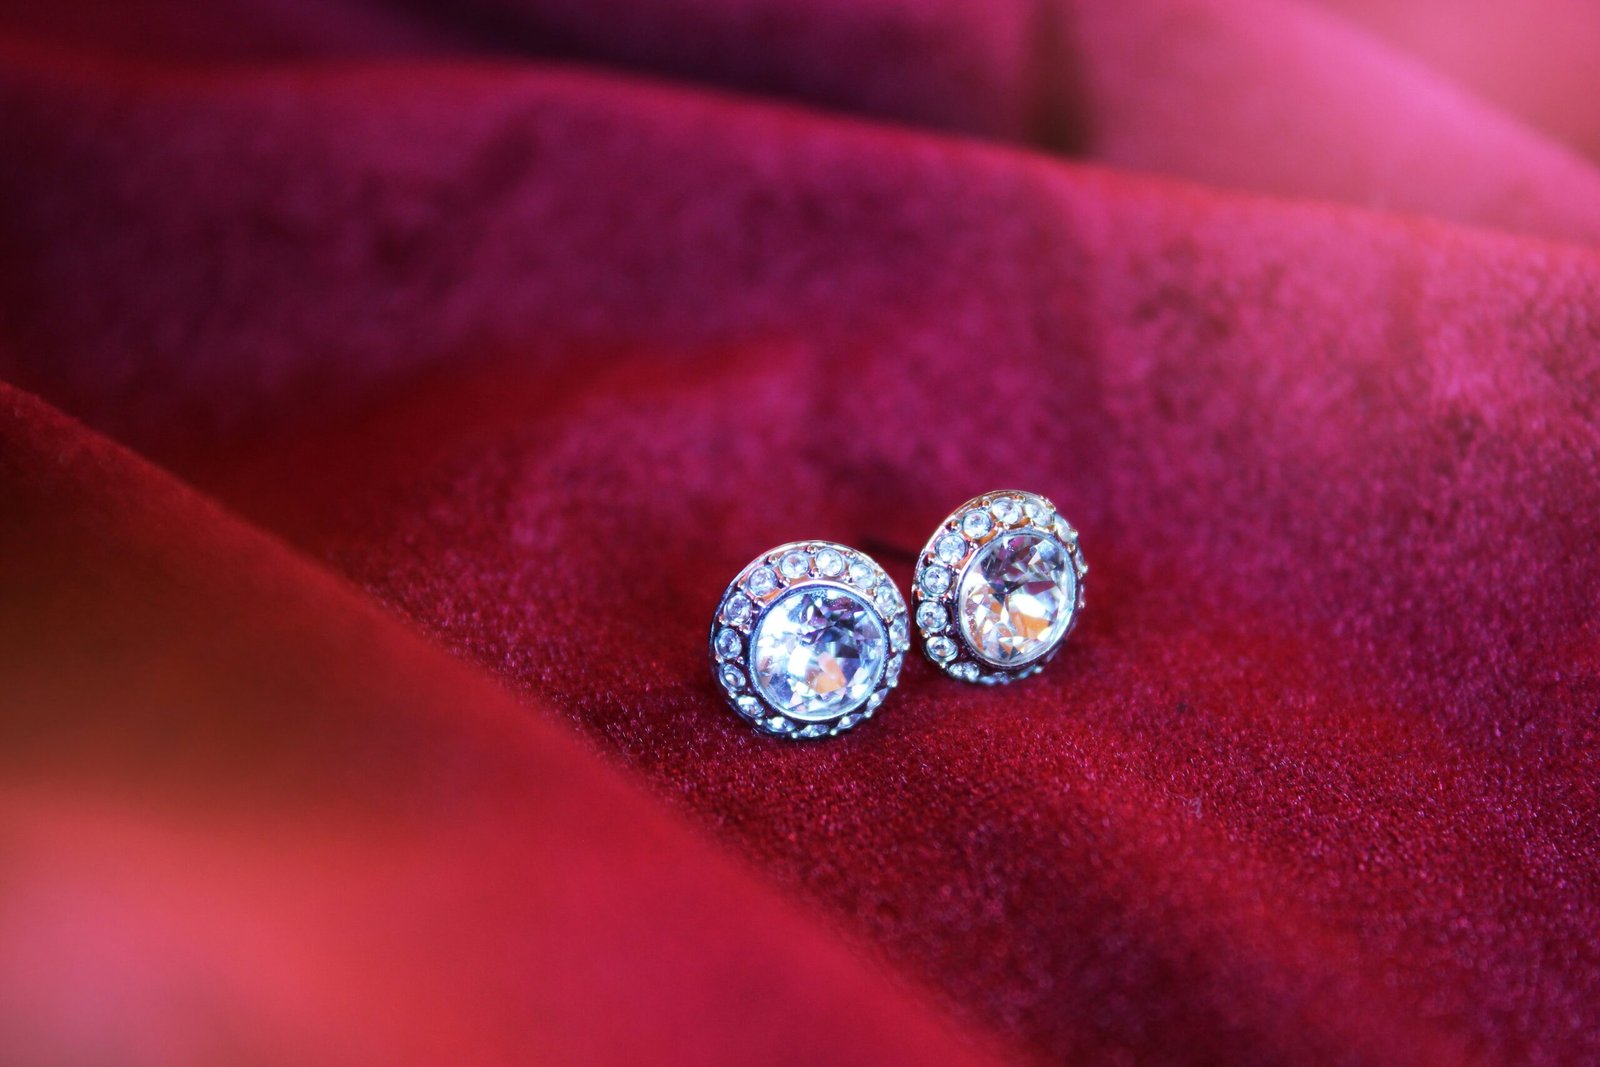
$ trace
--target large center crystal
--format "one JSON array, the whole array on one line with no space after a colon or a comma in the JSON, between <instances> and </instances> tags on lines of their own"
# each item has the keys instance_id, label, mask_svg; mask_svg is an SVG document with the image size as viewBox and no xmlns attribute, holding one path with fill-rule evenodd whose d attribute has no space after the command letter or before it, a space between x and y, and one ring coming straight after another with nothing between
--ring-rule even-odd
<instances>
[{"instance_id":1,"label":"large center crystal","mask_svg":"<svg viewBox=\"0 0 1600 1067\"><path fill-rule=\"evenodd\" d=\"M867 700L881 675L889 650L883 625L866 603L852 592L828 586L805 586L784 595L763 616L753 636L751 658L754 681L763 698L787 714L802 720L826 720L845 713Z\"/></svg>"},{"instance_id":2,"label":"large center crystal","mask_svg":"<svg viewBox=\"0 0 1600 1067\"><path fill-rule=\"evenodd\" d=\"M1073 614L1076 597L1076 573L1067 553L1056 540L1036 532L1018 532L1001 535L982 547L965 568L960 581L957 600L962 633L978 656L996 667L1014 667L1033 661L1049 651L1061 639Z\"/></svg>"}]
</instances>

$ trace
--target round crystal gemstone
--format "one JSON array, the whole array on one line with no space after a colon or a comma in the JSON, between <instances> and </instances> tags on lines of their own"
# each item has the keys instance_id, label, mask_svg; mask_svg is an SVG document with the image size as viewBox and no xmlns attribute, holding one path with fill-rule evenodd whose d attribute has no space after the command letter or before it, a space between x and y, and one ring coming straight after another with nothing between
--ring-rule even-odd
<instances>
[{"instance_id":1,"label":"round crystal gemstone","mask_svg":"<svg viewBox=\"0 0 1600 1067\"><path fill-rule=\"evenodd\" d=\"M937 541L935 552L941 562L952 565L958 564L965 556L967 549L967 542L961 535L952 533L943 536Z\"/></svg>"},{"instance_id":2,"label":"round crystal gemstone","mask_svg":"<svg viewBox=\"0 0 1600 1067\"><path fill-rule=\"evenodd\" d=\"M810 722L831 719L860 706L871 694L889 657L889 642L881 621L861 597L845 590L823 586L801 586L778 599L758 623L752 642L752 673L757 690L774 707L792 717Z\"/></svg>"},{"instance_id":3,"label":"round crystal gemstone","mask_svg":"<svg viewBox=\"0 0 1600 1067\"><path fill-rule=\"evenodd\" d=\"M946 611L941 605L933 602L924 602L919 607L917 613L917 622L920 628L932 632L937 632L943 630L947 624L948 618Z\"/></svg>"},{"instance_id":4,"label":"round crystal gemstone","mask_svg":"<svg viewBox=\"0 0 1600 1067\"><path fill-rule=\"evenodd\" d=\"M748 580L748 586L752 594L758 597L764 596L775 590L778 584L776 574L769 568L763 567L753 571Z\"/></svg>"},{"instance_id":5,"label":"round crystal gemstone","mask_svg":"<svg viewBox=\"0 0 1600 1067\"><path fill-rule=\"evenodd\" d=\"M944 567L935 565L930 565L923 570L920 580L920 584L924 593L931 597L938 597L943 595L949 588L951 581L951 572Z\"/></svg>"},{"instance_id":6,"label":"round crystal gemstone","mask_svg":"<svg viewBox=\"0 0 1600 1067\"><path fill-rule=\"evenodd\" d=\"M845 563L839 553L831 549L822 549L816 553L815 559L818 572L825 577L836 577L844 571Z\"/></svg>"},{"instance_id":7,"label":"round crystal gemstone","mask_svg":"<svg viewBox=\"0 0 1600 1067\"><path fill-rule=\"evenodd\" d=\"M962 573L958 596L958 612L962 635L980 658L998 667L1015 667L1032 661L1047 653L1061 638L1071 620L1075 603L1077 577L1067 552L1054 539L1035 532L1024 531L1003 534L984 546Z\"/></svg>"},{"instance_id":8,"label":"round crystal gemstone","mask_svg":"<svg viewBox=\"0 0 1600 1067\"><path fill-rule=\"evenodd\" d=\"M1012 498L1002 497L994 500L991 507L991 512L997 521L1004 525L1013 525L1019 520L1021 513L1018 502Z\"/></svg>"},{"instance_id":9,"label":"round crystal gemstone","mask_svg":"<svg viewBox=\"0 0 1600 1067\"><path fill-rule=\"evenodd\" d=\"M787 578L794 579L805 577L809 570L810 562L805 553L796 551L788 554L780 562L780 569Z\"/></svg>"},{"instance_id":10,"label":"round crystal gemstone","mask_svg":"<svg viewBox=\"0 0 1600 1067\"><path fill-rule=\"evenodd\" d=\"M723 619L731 625L742 628L748 625L751 620L753 612L753 606L749 598L739 593L734 593L725 603L722 615Z\"/></svg>"},{"instance_id":11,"label":"round crystal gemstone","mask_svg":"<svg viewBox=\"0 0 1600 1067\"><path fill-rule=\"evenodd\" d=\"M992 527L992 521L989 513L976 509L968 512L963 518L961 523L963 532L970 538L977 539L987 534Z\"/></svg>"}]
</instances>

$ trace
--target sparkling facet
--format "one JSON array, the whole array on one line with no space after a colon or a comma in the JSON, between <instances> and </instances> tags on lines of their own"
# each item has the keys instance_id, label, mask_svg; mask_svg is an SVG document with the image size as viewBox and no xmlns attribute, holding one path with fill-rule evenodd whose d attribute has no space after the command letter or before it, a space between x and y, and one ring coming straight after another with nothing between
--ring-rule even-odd
<instances>
[{"instance_id":1,"label":"sparkling facet","mask_svg":"<svg viewBox=\"0 0 1600 1067\"><path fill-rule=\"evenodd\" d=\"M943 536L936 543L935 554L940 561L952 566L961 562L967 552L967 542L960 534L951 533Z\"/></svg>"},{"instance_id":2,"label":"sparkling facet","mask_svg":"<svg viewBox=\"0 0 1600 1067\"><path fill-rule=\"evenodd\" d=\"M873 590L873 600L880 612L886 615L891 614L899 608L901 602L898 592L891 583L884 581Z\"/></svg>"},{"instance_id":3,"label":"sparkling facet","mask_svg":"<svg viewBox=\"0 0 1600 1067\"><path fill-rule=\"evenodd\" d=\"M753 605L749 598L741 593L736 593L729 597L724 606L722 613L722 619L730 625L741 628L748 626L752 617Z\"/></svg>"},{"instance_id":4,"label":"sparkling facet","mask_svg":"<svg viewBox=\"0 0 1600 1067\"><path fill-rule=\"evenodd\" d=\"M821 737L829 731L829 725L821 723L817 723L805 727L797 732L796 736L804 738L812 738Z\"/></svg>"},{"instance_id":5,"label":"sparkling facet","mask_svg":"<svg viewBox=\"0 0 1600 1067\"><path fill-rule=\"evenodd\" d=\"M806 554L802 552L796 551L787 554L783 557L779 565L780 569L784 576L792 580L803 578L809 573L810 561Z\"/></svg>"},{"instance_id":6,"label":"sparkling facet","mask_svg":"<svg viewBox=\"0 0 1600 1067\"><path fill-rule=\"evenodd\" d=\"M753 636L751 656L755 686L768 703L788 715L805 720L830 719L861 704L876 683L889 653L888 640L880 619L858 595L835 588L812 585L790 591L773 604L760 621Z\"/></svg>"},{"instance_id":7,"label":"sparkling facet","mask_svg":"<svg viewBox=\"0 0 1600 1067\"><path fill-rule=\"evenodd\" d=\"M961 633L979 657L996 666L1011 667L1030 662L1049 651L1059 641L1071 619L1076 599L1076 577L1067 552L1055 540L1033 531L1006 533L982 548L963 572L958 595Z\"/></svg>"},{"instance_id":8,"label":"sparkling facet","mask_svg":"<svg viewBox=\"0 0 1600 1067\"><path fill-rule=\"evenodd\" d=\"M1001 525L1012 525L1019 521L1021 513L1019 505L1014 498L1003 497L993 500L990 511Z\"/></svg>"},{"instance_id":9,"label":"sparkling facet","mask_svg":"<svg viewBox=\"0 0 1600 1067\"><path fill-rule=\"evenodd\" d=\"M1039 498L1030 498L1024 502L1023 507L1024 513L1033 524L1043 529L1048 529L1053 519L1053 509L1048 503Z\"/></svg>"},{"instance_id":10,"label":"sparkling facet","mask_svg":"<svg viewBox=\"0 0 1600 1067\"><path fill-rule=\"evenodd\" d=\"M903 657L897 655L890 661L885 674L885 684L891 687L897 685L903 662Z\"/></svg>"},{"instance_id":11,"label":"sparkling facet","mask_svg":"<svg viewBox=\"0 0 1600 1067\"><path fill-rule=\"evenodd\" d=\"M762 709L758 700L754 696L745 695L736 698L735 704L739 712L745 716L754 718L761 714Z\"/></svg>"},{"instance_id":12,"label":"sparkling facet","mask_svg":"<svg viewBox=\"0 0 1600 1067\"><path fill-rule=\"evenodd\" d=\"M924 602L919 607L917 613L917 623L920 628L929 632L938 632L943 630L948 623L948 615L944 607L939 604L931 602Z\"/></svg>"},{"instance_id":13,"label":"sparkling facet","mask_svg":"<svg viewBox=\"0 0 1600 1067\"><path fill-rule=\"evenodd\" d=\"M720 674L723 685L730 690L742 690L745 686L745 679L743 673L733 666L725 663L721 669Z\"/></svg>"},{"instance_id":14,"label":"sparkling facet","mask_svg":"<svg viewBox=\"0 0 1600 1067\"><path fill-rule=\"evenodd\" d=\"M896 650L903 650L909 646L909 630L906 617L902 614L891 623L891 645Z\"/></svg>"},{"instance_id":15,"label":"sparkling facet","mask_svg":"<svg viewBox=\"0 0 1600 1067\"><path fill-rule=\"evenodd\" d=\"M987 534L992 527L992 520L990 514L986 511L974 509L964 516L961 524L963 532L970 538L980 538Z\"/></svg>"},{"instance_id":16,"label":"sparkling facet","mask_svg":"<svg viewBox=\"0 0 1600 1067\"><path fill-rule=\"evenodd\" d=\"M848 579L850 583L859 587L870 587L876 579L872 567L860 560L854 560L848 565Z\"/></svg>"},{"instance_id":17,"label":"sparkling facet","mask_svg":"<svg viewBox=\"0 0 1600 1067\"><path fill-rule=\"evenodd\" d=\"M948 667L948 673L955 677L965 681L974 681L978 676L978 669L976 665L970 662L959 662Z\"/></svg>"},{"instance_id":18,"label":"sparkling facet","mask_svg":"<svg viewBox=\"0 0 1600 1067\"><path fill-rule=\"evenodd\" d=\"M956 644L948 637L933 637L926 642L926 648L930 655L939 660L946 660L954 656L956 652Z\"/></svg>"},{"instance_id":19,"label":"sparkling facet","mask_svg":"<svg viewBox=\"0 0 1600 1067\"><path fill-rule=\"evenodd\" d=\"M925 567L920 577L920 585L925 594L932 597L942 596L949 588L951 583L951 571L941 566L932 565Z\"/></svg>"},{"instance_id":20,"label":"sparkling facet","mask_svg":"<svg viewBox=\"0 0 1600 1067\"><path fill-rule=\"evenodd\" d=\"M718 635L715 642L716 651L719 657L726 659L735 659L740 655L741 643L739 635L732 630L724 629Z\"/></svg>"},{"instance_id":21,"label":"sparkling facet","mask_svg":"<svg viewBox=\"0 0 1600 1067\"><path fill-rule=\"evenodd\" d=\"M793 732L796 728L795 723L781 716L771 716L764 721L763 725L771 732L780 734Z\"/></svg>"},{"instance_id":22,"label":"sparkling facet","mask_svg":"<svg viewBox=\"0 0 1600 1067\"><path fill-rule=\"evenodd\" d=\"M843 559L838 552L831 549L823 549L816 553L815 560L818 573L826 577L836 577L844 572L845 566Z\"/></svg>"},{"instance_id":23,"label":"sparkling facet","mask_svg":"<svg viewBox=\"0 0 1600 1067\"><path fill-rule=\"evenodd\" d=\"M758 597L766 596L777 588L778 584L776 574L769 567L761 567L752 572L748 580L748 587L751 593Z\"/></svg>"}]
</instances>

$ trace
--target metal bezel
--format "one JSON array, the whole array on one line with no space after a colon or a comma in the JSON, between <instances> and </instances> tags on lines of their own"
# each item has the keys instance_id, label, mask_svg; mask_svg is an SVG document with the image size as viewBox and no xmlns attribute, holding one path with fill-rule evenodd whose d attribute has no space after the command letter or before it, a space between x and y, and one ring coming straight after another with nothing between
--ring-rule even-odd
<instances>
[{"instance_id":1,"label":"metal bezel","mask_svg":"<svg viewBox=\"0 0 1600 1067\"><path fill-rule=\"evenodd\" d=\"M837 735L872 717L897 683L909 645L911 621L903 596L884 570L867 555L836 542L814 540L786 543L762 553L745 566L722 593L709 634L712 677L731 708L760 733L796 739L813 739ZM825 720L804 719L784 712L763 698L750 667L750 642L765 613L779 600L797 588L828 587L842 590L861 600L880 622L890 650L865 700ZM806 558L805 573L792 577L784 573L782 562L794 553ZM732 656L719 653L718 640L724 630L736 634L737 650ZM838 574L824 574L819 562L831 552L837 555L842 565ZM771 588L751 584L759 571L770 570ZM740 597L750 605L747 613L736 609ZM739 685L727 684L735 676L726 670L732 667Z\"/></svg>"},{"instance_id":2,"label":"metal bezel","mask_svg":"<svg viewBox=\"0 0 1600 1067\"><path fill-rule=\"evenodd\" d=\"M1048 498L1018 490L998 490L969 499L942 521L919 555L912 587L913 613L926 657L944 672L962 681L988 685L1003 684L1036 674L1057 655L1075 630L1084 608L1087 565L1078 544L1078 532L1058 514ZM1053 645L1028 662L1012 667L997 666L981 656L971 646L962 627L957 600L962 581L980 549L998 537L1020 531L1041 533L1058 543L1072 564L1075 578L1075 593L1071 616ZM942 630L924 627L916 614L925 602L939 604L944 610L946 622ZM960 558L951 563L938 555L939 542L952 535L961 538L965 548ZM948 584L937 594L928 591L939 584L937 580L925 585L925 574L935 566L948 572ZM969 513L987 515L988 525L979 532L966 522ZM948 657L935 654L947 646L937 642L948 642L954 651ZM1014 510L1014 519L1003 521ZM999 502L1011 501L1010 508Z\"/></svg>"}]
</instances>

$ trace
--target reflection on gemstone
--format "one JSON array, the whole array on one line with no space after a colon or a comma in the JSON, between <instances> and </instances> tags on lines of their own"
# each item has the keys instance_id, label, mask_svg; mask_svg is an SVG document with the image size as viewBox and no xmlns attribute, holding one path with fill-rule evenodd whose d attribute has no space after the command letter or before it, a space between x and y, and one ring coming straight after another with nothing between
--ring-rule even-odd
<instances>
[{"instance_id":1,"label":"reflection on gemstone","mask_svg":"<svg viewBox=\"0 0 1600 1067\"><path fill-rule=\"evenodd\" d=\"M803 720L828 720L856 707L870 695L881 674L890 649L881 621L857 594L826 586L802 586L778 599L761 619L753 636L751 658L756 687L767 701L784 713Z\"/></svg>"},{"instance_id":2,"label":"reflection on gemstone","mask_svg":"<svg viewBox=\"0 0 1600 1067\"><path fill-rule=\"evenodd\" d=\"M994 666L1013 667L1035 660L1055 646L1070 623L1074 608L1077 578L1067 553L1054 539L1032 532L1014 532L997 537L978 552L961 575L958 598L961 632L977 655Z\"/></svg>"},{"instance_id":3,"label":"reflection on gemstone","mask_svg":"<svg viewBox=\"0 0 1600 1067\"><path fill-rule=\"evenodd\" d=\"M935 553L938 559L945 564L954 565L960 563L967 551L967 540L959 534L951 533L939 538L936 544Z\"/></svg>"},{"instance_id":4,"label":"reflection on gemstone","mask_svg":"<svg viewBox=\"0 0 1600 1067\"><path fill-rule=\"evenodd\" d=\"M749 589L754 595L761 597L770 593L778 586L776 574L769 568L763 567L755 570L750 576L748 583Z\"/></svg>"}]
</instances>

